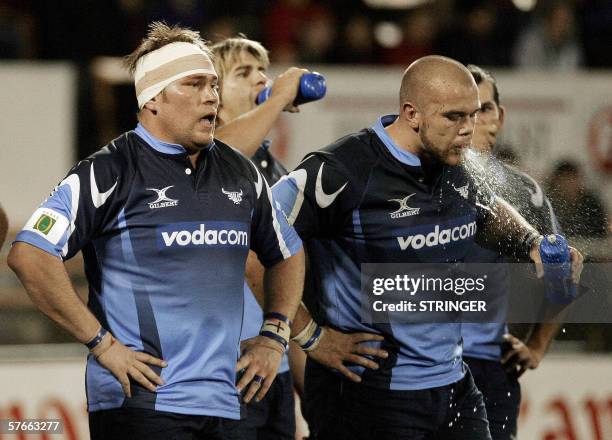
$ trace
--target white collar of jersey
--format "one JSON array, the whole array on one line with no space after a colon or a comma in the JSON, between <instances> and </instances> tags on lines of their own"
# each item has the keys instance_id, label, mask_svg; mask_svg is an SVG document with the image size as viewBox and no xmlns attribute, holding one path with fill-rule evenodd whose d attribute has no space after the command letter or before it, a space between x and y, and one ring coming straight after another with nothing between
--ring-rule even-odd
<instances>
[{"instance_id":1,"label":"white collar of jersey","mask_svg":"<svg viewBox=\"0 0 612 440\"><path fill-rule=\"evenodd\" d=\"M381 116L373 126L372 128L393 156L402 163L411 166L421 166L421 162L418 156L402 149L393 141L385 129L385 127L393 123L397 119L398 115L393 114L391 115L387 115Z\"/></svg>"},{"instance_id":2,"label":"white collar of jersey","mask_svg":"<svg viewBox=\"0 0 612 440\"><path fill-rule=\"evenodd\" d=\"M182 145L178 144L170 143L162 141L153 136L147 129L143 127L141 123L138 123L134 131L138 135L154 149L159 152L166 154L186 154L186 149ZM214 144L214 142L208 145L209 150Z\"/></svg>"}]
</instances>

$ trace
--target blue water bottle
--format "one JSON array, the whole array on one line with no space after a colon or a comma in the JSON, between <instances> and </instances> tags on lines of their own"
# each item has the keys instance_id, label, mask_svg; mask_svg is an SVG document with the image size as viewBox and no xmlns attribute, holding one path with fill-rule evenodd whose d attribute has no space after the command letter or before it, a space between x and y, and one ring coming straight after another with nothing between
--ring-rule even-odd
<instances>
[{"instance_id":1,"label":"blue water bottle","mask_svg":"<svg viewBox=\"0 0 612 440\"><path fill-rule=\"evenodd\" d=\"M544 271L544 279L546 291L546 295L549 301L556 304L568 304L576 298L577 294L577 289L571 278L571 265L570 254L568 244L565 238L558 234L544 236L544 238L540 245L540 255L542 260Z\"/></svg>"},{"instance_id":2,"label":"blue water bottle","mask_svg":"<svg viewBox=\"0 0 612 440\"><path fill-rule=\"evenodd\" d=\"M326 82L324 77L320 74L316 72L312 72L308 73L304 73L300 79L300 83L297 95L292 104L296 106L323 98L326 93ZM266 86L258 95L256 101L258 105L262 103L268 99L271 93L271 88Z\"/></svg>"}]
</instances>

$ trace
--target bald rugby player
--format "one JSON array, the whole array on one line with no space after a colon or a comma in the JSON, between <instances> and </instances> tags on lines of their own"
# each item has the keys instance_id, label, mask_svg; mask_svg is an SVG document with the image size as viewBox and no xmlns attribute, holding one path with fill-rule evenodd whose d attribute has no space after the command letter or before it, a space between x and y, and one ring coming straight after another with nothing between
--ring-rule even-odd
<instances>
[{"instance_id":1,"label":"bald rugby player","mask_svg":"<svg viewBox=\"0 0 612 440\"><path fill-rule=\"evenodd\" d=\"M326 322L320 323L347 332L375 332L385 337L381 347L390 354L375 371L358 366L349 367L363 379L356 383L307 359L305 407L312 429L319 439L469 439L491 439L482 397L462 359L461 323L406 324L389 315L385 323L368 323L361 320L361 263L450 263L463 261L476 240L505 254L530 258L539 264L540 234L506 203L485 190L476 191L472 178L461 165L464 151L471 143L476 117L481 107L476 83L468 70L455 60L438 56L428 56L415 61L404 73L399 94L399 114L382 116L370 127L343 137L327 147L306 156L297 168L273 187L274 196L302 239L313 243L310 253L312 272L317 275ZM573 270L578 271L577 255L573 254ZM437 239L429 241L422 238L433 233Z\"/></svg>"}]
</instances>

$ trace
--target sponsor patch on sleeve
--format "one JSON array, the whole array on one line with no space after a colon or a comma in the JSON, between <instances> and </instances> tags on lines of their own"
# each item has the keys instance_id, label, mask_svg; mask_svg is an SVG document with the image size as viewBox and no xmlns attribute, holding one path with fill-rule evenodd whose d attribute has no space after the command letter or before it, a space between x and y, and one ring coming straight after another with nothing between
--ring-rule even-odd
<instances>
[{"instance_id":1,"label":"sponsor patch on sleeve","mask_svg":"<svg viewBox=\"0 0 612 440\"><path fill-rule=\"evenodd\" d=\"M54 245L57 245L69 226L69 220L64 216L58 212L48 208L38 208L30 218L26 224L23 230L33 232L41 236Z\"/></svg>"}]
</instances>

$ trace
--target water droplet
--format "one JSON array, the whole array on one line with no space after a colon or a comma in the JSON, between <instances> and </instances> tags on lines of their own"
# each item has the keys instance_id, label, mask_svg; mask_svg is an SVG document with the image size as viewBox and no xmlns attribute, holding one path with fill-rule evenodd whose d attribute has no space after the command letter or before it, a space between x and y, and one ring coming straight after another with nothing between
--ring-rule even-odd
<instances>
[{"instance_id":1,"label":"water droplet","mask_svg":"<svg viewBox=\"0 0 612 440\"><path fill-rule=\"evenodd\" d=\"M508 392L507 395L509 398L511 396L511 392Z\"/></svg>"},{"instance_id":2,"label":"water droplet","mask_svg":"<svg viewBox=\"0 0 612 440\"><path fill-rule=\"evenodd\" d=\"M477 407L474 407L473 410L474 413L476 413L477 409Z\"/></svg>"}]
</instances>

